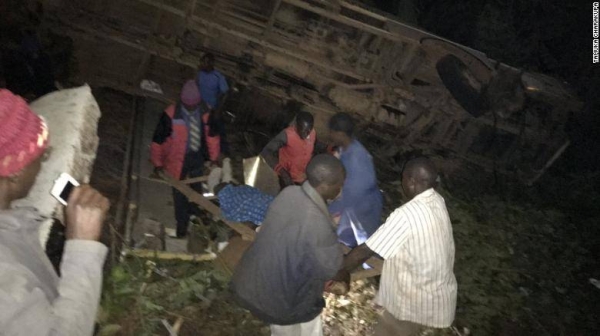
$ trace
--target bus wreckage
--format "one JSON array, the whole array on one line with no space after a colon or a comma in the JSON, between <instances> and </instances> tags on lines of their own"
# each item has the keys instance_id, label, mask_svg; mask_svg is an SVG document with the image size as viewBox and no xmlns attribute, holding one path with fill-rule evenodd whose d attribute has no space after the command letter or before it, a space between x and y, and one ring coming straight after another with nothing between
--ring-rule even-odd
<instances>
[{"instance_id":1,"label":"bus wreckage","mask_svg":"<svg viewBox=\"0 0 600 336\"><path fill-rule=\"evenodd\" d=\"M400 22L393 17L350 1L284 0L199 0L65 1L45 1L56 16L46 22L52 31L72 36L81 79L96 85L111 86L125 91L138 92L140 80L147 79L159 83L166 97L175 97L182 82L193 75L204 52L211 52L217 56L217 66L236 86L248 88L281 102L296 101L315 115L318 130L325 130L325 121L334 113L345 111L356 116L363 131L380 138L389 156L412 150L432 151L498 172L514 174L526 184L534 183L570 144L564 128L569 118L581 108L582 104L565 83L545 75L523 71L489 58L485 54ZM98 63L109 68L99 72Z\"/></svg>"}]
</instances>

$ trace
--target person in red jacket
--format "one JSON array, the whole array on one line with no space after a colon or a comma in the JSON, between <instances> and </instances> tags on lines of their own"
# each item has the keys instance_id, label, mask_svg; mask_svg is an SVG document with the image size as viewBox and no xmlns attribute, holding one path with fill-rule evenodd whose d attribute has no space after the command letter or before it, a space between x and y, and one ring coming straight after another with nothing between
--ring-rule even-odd
<instances>
[{"instance_id":1,"label":"person in red jacket","mask_svg":"<svg viewBox=\"0 0 600 336\"><path fill-rule=\"evenodd\" d=\"M320 152L323 144L316 141L316 132L314 129L314 117L308 112L302 111L297 114L295 119L295 123L282 131L265 146L260 155L264 158L267 163L279 176L281 189L293 184L300 185L306 180L305 170L315 151L315 146L319 147L317 152Z\"/></svg>"},{"instance_id":2,"label":"person in red jacket","mask_svg":"<svg viewBox=\"0 0 600 336\"><path fill-rule=\"evenodd\" d=\"M214 164L218 161L222 150L226 147L224 141L224 133L222 128L217 133L210 129L210 107L202 101L197 85L192 79L185 83L180 96L180 100L177 104L171 105L164 111L155 130L151 146L151 161L155 168L155 173L159 175L163 172L179 180L196 177L203 176L205 159L210 159ZM178 191L173 188L173 195L177 225L176 238L186 237L191 208L190 204L186 197ZM202 192L201 183L190 185L195 191Z\"/></svg>"}]
</instances>

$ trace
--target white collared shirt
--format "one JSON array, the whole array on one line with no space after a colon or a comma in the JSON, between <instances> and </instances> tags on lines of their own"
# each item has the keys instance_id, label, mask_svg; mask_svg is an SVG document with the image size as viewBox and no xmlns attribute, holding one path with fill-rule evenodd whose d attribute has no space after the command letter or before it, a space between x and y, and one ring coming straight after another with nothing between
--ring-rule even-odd
<instances>
[{"instance_id":1,"label":"white collared shirt","mask_svg":"<svg viewBox=\"0 0 600 336\"><path fill-rule=\"evenodd\" d=\"M368 247L385 259L377 299L377 303L385 308L395 317L400 320L410 321L427 326L441 328L450 326L454 319L456 305L457 285L453 270L455 251L451 224L443 197L432 188L416 196L412 200L398 208L388 217L386 221L366 242Z\"/></svg>"}]
</instances>

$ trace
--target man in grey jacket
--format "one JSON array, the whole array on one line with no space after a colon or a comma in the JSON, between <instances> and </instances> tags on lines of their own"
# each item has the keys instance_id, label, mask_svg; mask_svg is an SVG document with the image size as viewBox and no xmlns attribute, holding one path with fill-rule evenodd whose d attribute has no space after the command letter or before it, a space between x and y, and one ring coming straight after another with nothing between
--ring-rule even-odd
<instances>
[{"instance_id":1,"label":"man in grey jacket","mask_svg":"<svg viewBox=\"0 0 600 336\"><path fill-rule=\"evenodd\" d=\"M11 209L11 202L26 197L34 183L46 151L48 140L48 131L44 122L30 110L24 100L6 90L0 90L0 335L37 336L43 335L78 336L92 335L101 291L102 268L107 252L107 247L98 242L109 204L107 199L87 185L75 188L69 197L66 209L66 243L61 265L61 278L58 277L40 245L38 234L40 217L33 209Z\"/></svg>"},{"instance_id":2,"label":"man in grey jacket","mask_svg":"<svg viewBox=\"0 0 600 336\"><path fill-rule=\"evenodd\" d=\"M335 275L342 262L343 253L325 203L339 196L345 177L345 171L340 161L333 156L321 154L314 157L309 163L306 170L308 180L301 186L292 186L283 190L270 205L260 231L257 235L256 239L243 256L233 275L231 286L238 303L266 323L271 324L272 335L283 336L322 336L322 326L320 315L324 306L323 292L325 283Z\"/></svg>"}]
</instances>

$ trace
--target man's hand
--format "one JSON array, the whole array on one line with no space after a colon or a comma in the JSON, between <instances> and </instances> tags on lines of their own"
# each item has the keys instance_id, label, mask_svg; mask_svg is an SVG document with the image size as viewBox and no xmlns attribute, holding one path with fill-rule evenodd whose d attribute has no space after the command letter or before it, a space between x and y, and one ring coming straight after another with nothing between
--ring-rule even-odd
<instances>
[{"instance_id":1,"label":"man's hand","mask_svg":"<svg viewBox=\"0 0 600 336\"><path fill-rule=\"evenodd\" d=\"M350 285L351 277L349 272L343 269L341 269L334 277L334 278L326 282L325 287L325 291L338 295L343 295L347 293L350 289Z\"/></svg>"},{"instance_id":2,"label":"man's hand","mask_svg":"<svg viewBox=\"0 0 600 336\"><path fill-rule=\"evenodd\" d=\"M343 269L342 269L338 271L338 273L330 280L340 282L350 283L351 277L350 273L347 270Z\"/></svg>"},{"instance_id":3,"label":"man's hand","mask_svg":"<svg viewBox=\"0 0 600 336\"><path fill-rule=\"evenodd\" d=\"M336 214L332 216L332 219L335 225L336 228L337 226L338 228L339 224L341 218L341 214Z\"/></svg>"},{"instance_id":4,"label":"man's hand","mask_svg":"<svg viewBox=\"0 0 600 336\"><path fill-rule=\"evenodd\" d=\"M294 184L292 179L291 176L287 170L283 169L280 170L280 175L283 181L285 187L289 186Z\"/></svg>"},{"instance_id":5,"label":"man's hand","mask_svg":"<svg viewBox=\"0 0 600 336\"><path fill-rule=\"evenodd\" d=\"M155 167L152 174L151 173L150 178L158 179L162 179L162 174L164 173L164 169L161 167Z\"/></svg>"},{"instance_id":6,"label":"man's hand","mask_svg":"<svg viewBox=\"0 0 600 336\"><path fill-rule=\"evenodd\" d=\"M333 148L331 154L338 159L341 159L341 154L338 148L335 148L334 150Z\"/></svg>"},{"instance_id":7,"label":"man's hand","mask_svg":"<svg viewBox=\"0 0 600 336\"><path fill-rule=\"evenodd\" d=\"M225 158L225 157L223 153L220 153L218 157L215 161L211 161L210 168L222 167L223 163L223 161Z\"/></svg>"},{"instance_id":8,"label":"man's hand","mask_svg":"<svg viewBox=\"0 0 600 336\"><path fill-rule=\"evenodd\" d=\"M364 243L352 249L348 254L345 255L342 270L349 272L355 269L375 254L365 243ZM336 277L341 275L339 272Z\"/></svg>"},{"instance_id":9,"label":"man's hand","mask_svg":"<svg viewBox=\"0 0 600 336\"><path fill-rule=\"evenodd\" d=\"M333 281L331 280L327 282L326 283L324 291L330 293L332 293L336 295L344 295L348 293L350 288L349 283L343 282Z\"/></svg>"},{"instance_id":10,"label":"man's hand","mask_svg":"<svg viewBox=\"0 0 600 336\"><path fill-rule=\"evenodd\" d=\"M91 240L98 241L101 235L103 224L110 206L108 199L106 198L97 191L88 185L84 185L74 189L69 197L66 209L66 239Z\"/></svg>"}]
</instances>

